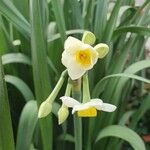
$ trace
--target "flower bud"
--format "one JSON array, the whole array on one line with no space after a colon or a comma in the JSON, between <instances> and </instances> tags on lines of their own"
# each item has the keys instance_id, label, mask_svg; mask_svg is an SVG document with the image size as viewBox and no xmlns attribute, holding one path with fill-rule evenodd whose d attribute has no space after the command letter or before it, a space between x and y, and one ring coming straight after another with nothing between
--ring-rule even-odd
<instances>
[{"instance_id":1,"label":"flower bud","mask_svg":"<svg viewBox=\"0 0 150 150\"><path fill-rule=\"evenodd\" d=\"M46 117L51 111L52 109L52 105L49 101L46 101L42 102L42 104L40 106L38 114L38 118Z\"/></svg>"},{"instance_id":2,"label":"flower bud","mask_svg":"<svg viewBox=\"0 0 150 150\"><path fill-rule=\"evenodd\" d=\"M96 39L94 34L92 32L86 31L85 31L82 38L82 42L84 42L86 44L93 45L94 44Z\"/></svg>"},{"instance_id":3,"label":"flower bud","mask_svg":"<svg viewBox=\"0 0 150 150\"><path fill-rule=\"evenodd\" d=\"M67 107L63 105L62 105L58 112L58 123L61 124L66 120L69 114L69 112L68 107Z\"/></svg>"},{"instance_id":4,"label":"flower bud","mask_svg":"<svg viewBox=\"0 0 150 150\"><path fill-rule=\"evenodd\" d=\"M99 56L97 57L101 58L104 58L107 54L109 52L109 48L107 44L101 43L99 44L98 44L93 48L98 52Z\"/></svg>"}]
</instances>

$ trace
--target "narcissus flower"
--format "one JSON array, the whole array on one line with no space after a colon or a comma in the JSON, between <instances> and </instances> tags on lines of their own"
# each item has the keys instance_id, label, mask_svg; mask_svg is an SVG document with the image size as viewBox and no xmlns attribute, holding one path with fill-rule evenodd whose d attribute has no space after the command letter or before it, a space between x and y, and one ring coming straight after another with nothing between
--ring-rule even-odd
<instances>
[{"instance_id":1,"label":"narcissus flower","mask_svg":"<svg viewBox=\"0 0 150 150\"><path fill-rule=\"evenodd\" d=\"M62 101L63 105L68 106L66 107L74 108L72 109L72 113L73 115L76 111L78 113L76 114L80 117L93 117L97 116L97 110L102 111L108 112L112 112L116 110L116 106L108 103L102 103L104 102L100 99L91 99L89 102L85 103L81 103L74 99L70 97L64 96L60 98Z\"/></svg>"},{"instance_id":2,"label":"narcissus flower","mask_svg":"<svg viewBox=\"0 0 150 150\"><path fill-rule=\"evenodd\" d=\"M80 78L86 71L92 68L97 61L98 59L98 52L94 50L94 48L88 44L86 44L79 40L75 38L70 36L70 38L69 36L65 42L64 49L65 49L63 53L62 54L62 61L63 65L67 68L69 76L73 80Z\"/></svg>"}]
</instances>

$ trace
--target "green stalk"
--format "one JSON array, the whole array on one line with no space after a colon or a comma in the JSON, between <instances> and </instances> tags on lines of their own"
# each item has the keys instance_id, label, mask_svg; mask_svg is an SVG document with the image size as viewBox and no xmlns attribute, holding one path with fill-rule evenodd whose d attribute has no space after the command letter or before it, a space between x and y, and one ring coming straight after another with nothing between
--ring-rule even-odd
<instances>
[{"instance_id":1,"label":"green stalk","mask_svg":"<svg viewBox=\"0 0 150 150\"><path fill-rule=\"evenodd\" d=\"M75 144L75 150L82 150L82 122L81 118L78 118L78 117L75 113L74 118L74 128ZM81 99L81 79L77 79L79 80L73 80L72 83L72 97L75 99L80 101Z\"/></svg>"},{"instance_id":2,"label":"green stalk","mask_svg":"<svg viewBox=\"0 0 150 150\"><path fill-rule=\"evenodd\" d=\"M14 150L14 143L12 127L10 111L9 105L7 92L5 80L4 82L4 75L2 66L1 57L0 59L0 122L1 120L0 127L0 150Z\"/></svg>"},{"instance_id":3,"label":"green stalk","mask_svg":"<svg viewBox=\"0 0 150 150\"><path fill-rule=\"evenodd\" d=\"M84 149L89 150L91 150L92 146L91 143L92 145L92 136L93 130L94 120L93 119L95 118L89 118L88 121L88 127L86 131L86 133L87 133L85 137L86 137L88 138L84 141L86 141L85 146L86 148ZM86 73L83 77L83 103L85 103L89 101L90 101L90 95L89 84L88 77L88 73Z\"/></svg>"},{"instance_id":4,"label":"green stalk","mask_svg":"<svg viewBox=\"0 0 150 150\"><path fill-rule=\"evenodd\" d=\"M70 96L71 95L72 85L70 82L71 80L69 77L68 81L67 86L65 93L65 96Z\"/></svg>"},{"instance_id":5,"label":"green stalk","mask_svg":"<svg viewBox=\"0 0 150 150\"><path fill-rule=\"evenodd\" d=\"M67 74L67 71L66 70L62 72L61 76L56 85L52 92L47 99L48 101L52 103L55 99L58 94L58 93L60 90L64 82L65 78Z\"/></svg>"}]
</instances>

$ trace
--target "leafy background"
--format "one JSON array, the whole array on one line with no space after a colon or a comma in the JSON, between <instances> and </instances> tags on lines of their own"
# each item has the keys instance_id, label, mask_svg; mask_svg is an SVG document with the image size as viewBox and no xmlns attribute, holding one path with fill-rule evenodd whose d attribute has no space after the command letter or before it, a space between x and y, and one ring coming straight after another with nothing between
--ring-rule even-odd
<instances>
[{"instance_id":1,"label":"leafy background","mask_svg":"<svg viewBox=\"0 0 150 150\"><path fill-rule=\"evenodd\" d=\"M110 114L100 112L97 118L87 119L83 119L83 149L87 150L94 149L108 150L112 148L116 150L123 149L127 150L133 148L137 150L144 150L145 148L142 138L145 139L146 149L150 149L149 142L149 136L150 130L149 125L150 121L149 119L150 97L149 92L150 86L150 82L149 78L150 74L150 64L148 48L145 48L145 44L150 34L150 0L145 0L141 5L137 5L134 0L46 0L0 0L0 56L1 54L0 72L0 150L11 150L15 149L20 150L32 150L37 149L41 150L60 149L74 149L74 139L72 117L70 114L68 121L61 126L58 125L57 118L57 112L60 106L59 96L64 95L65 83L56 100L53 106L53 113L44 119L38 120L37 115L38 107L42 101L44 101L50 93L59 79L61 72L65 69L61 62L61 55L65 39L70 35L81 39L83 32L86 30L92 31L96 36L96 44L101 42L109 44L110 52L106 59L100 60L96 66L89 73L90 89L92 98L99 97L107 102L114 104L118 107L117 112ZM16 45L14 40L20 40L21 44Z\"/></svg>"}]
</instances>

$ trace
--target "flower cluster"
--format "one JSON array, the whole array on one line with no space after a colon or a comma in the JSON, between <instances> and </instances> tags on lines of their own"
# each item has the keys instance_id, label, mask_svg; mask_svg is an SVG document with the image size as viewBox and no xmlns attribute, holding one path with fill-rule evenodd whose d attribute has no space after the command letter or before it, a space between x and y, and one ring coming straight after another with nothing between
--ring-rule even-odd
<instances>
[{"instance_id":1,"label":"flower cluster","mask_svg":"<svg viewBox=\"0 0 150 150\"><path fill-rule=\"evenodd\" d=\"M82 77L88 70L92 69L98 60L98 58L104 58L107 54L109 50L109 48L106 44L102 43L98 44L95 46L90 46L95 43L95 39L96 39L94 34L88 31L86 31L83 36L82 41L70 36L66 39L64 46L64 50L62 54L62 63L67 69L68 74L71 79L72 80L76 80ZM69 112L68 108L72 108L72 114L76 113L77 111L77 116L80 117L93 117L97 116L97 110L102 111L108 112L112 112L116 110L116 106L111 104L105 103L100 99L96 98L97 99L89 99L81 103L73 98L67 95L60 98L62 101L62 105L58 112L58 120L59 124L63 123L67 118L69 114ZM57 94L56 95L55 90L58 91L56 88L54 90L47 100L42 103L39 109L38 117L41 118L46 116L51 112L52 108L52 103ZM71 93L71 88L68 89L70 89L69 93ZM56 86L60 87L57 85L55 86L58 87ZM59 84L60 80L58 83ZM54 96L51 95L53 94Z\"/></svg>"},{"instance_id":2,"label":"flower cluster","mask_svg":"<svg viewBox=\"0 0 150 150\"><path fill-rule=\"evenodd\" d=\"M99 44L94 47L91 46L91 42L90 42L92 40L87 40L86 37L87 36L91 35L92 39L93 42L95 38L95 37L92 33L92 35L88 32L87 32L83 39L82 41L79 40L73 37L69 36L65 42L64 47L64 51L62 54L62 61L63 65L67 68L69 76L73 80L80 78L86 71L91 69L96 63L98 59L98 58L102 58L105 57L109 50L108 46L106 44L102 43Z\"/></svg>"}]
</instances>

